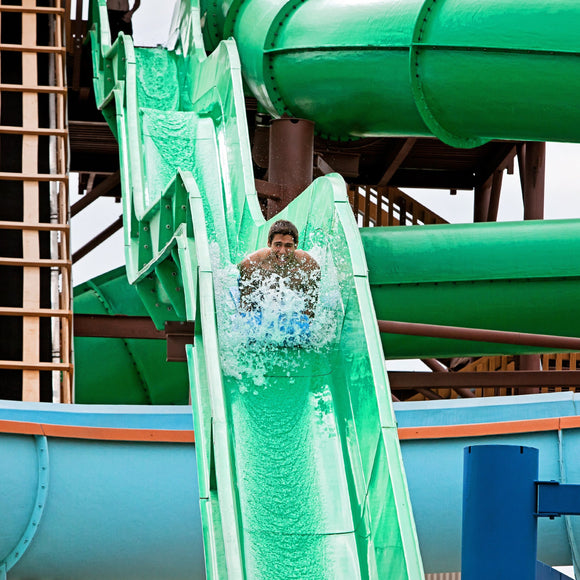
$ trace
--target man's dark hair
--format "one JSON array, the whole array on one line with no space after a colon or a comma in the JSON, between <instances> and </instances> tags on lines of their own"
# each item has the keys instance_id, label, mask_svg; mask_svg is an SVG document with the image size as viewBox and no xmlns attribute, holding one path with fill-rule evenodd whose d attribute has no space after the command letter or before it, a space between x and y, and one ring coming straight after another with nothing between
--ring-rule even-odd
<instances>
[{"instance_id":1,"label":"man's dark hair","mask_svg":"<svg viewBox=\"0 0 580 580\"><path fill-rule=\"evenodd\" d=\"M298 231L296 227L292 222L285 220L278 220L271 226L269 231L268 238L268 244L271 243L275 235L279 234L284 235L291 235L296 245L298 244Z\"/></svg>"}]
</instances>

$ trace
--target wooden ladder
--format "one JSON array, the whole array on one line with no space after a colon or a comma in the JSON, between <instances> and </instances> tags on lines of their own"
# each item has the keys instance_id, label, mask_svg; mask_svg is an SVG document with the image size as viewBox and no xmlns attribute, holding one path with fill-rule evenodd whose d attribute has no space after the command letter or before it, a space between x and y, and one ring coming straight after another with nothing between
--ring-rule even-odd
<instances>
[{"instance_id":1,"label":"wooden ladder","mask_svg":"<svg viewBox=\"0 0 580 580\"><path fill-rule=\"evenodd\" d=\"M22 374L22 401L41 401L41 375L51 374L52 401L72 403L72 380L73 368L71 360L72 315L71 306L71 266L69 238L66 103L64 28L65 10L61 0L0 0L0 53L21 53L21 84L5 81L9 71L0 70L0 106L9 101L2 117L0 136L11 149L11 154L22 157L17 171L0 170L0 190L3 184L21 184L22 198L21 222L0 215L0 229L21 231L21 256L8 256L0 249L0 280L4 277L1 270L22 275L22 294L18 306L0 306L0 316L21 318L22 330L21 360L0 360L0 369L20 370ZM21 112L14 104L16 95L21 96ZM19 21L21 27L20 42L14 38ZM2 336L2 340L11 340L11 336ZM12 66L17 61L12 54ZM20 152L14 150L20 143ZM8 36L12 42L4 42Z\"/></svg>"}]
</instances>

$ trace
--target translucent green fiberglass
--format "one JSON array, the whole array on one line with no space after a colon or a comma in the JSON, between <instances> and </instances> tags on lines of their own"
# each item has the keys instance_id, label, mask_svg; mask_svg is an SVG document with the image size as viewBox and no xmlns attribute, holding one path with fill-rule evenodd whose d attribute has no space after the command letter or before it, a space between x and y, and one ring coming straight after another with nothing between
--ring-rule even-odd
<instances>
[{"instance_id":1,"label":"translucent green fiberglass","mask_svg":"<svg viewBox=\"0 0 580 580\"><path fill-rule=\"evenodd\" d=\"M254 186L238 55L233 41L222 42L208 58L203 50L197 2L184 1L179 8L171 49L135 50L129 38L121 36L110 46L104 0L93 2L93 57L96 73L95 91L98 103L119 138L124 209L127 274L158 328L170 319L195 321L195 343L188 347L188 364L194 419L207 578L326 578L367 578L418 579L423 577L375 315L372 304L363 249L341 177L334 175L319 179L280 215L294 222L300 233L300 247L310 252L322 266L319 298L308 341L287 345L279 327L270 337L247 327L236 306L237 263L247 254L265 245L269 225L261 215Z\"/></svg>"}]
</instances>

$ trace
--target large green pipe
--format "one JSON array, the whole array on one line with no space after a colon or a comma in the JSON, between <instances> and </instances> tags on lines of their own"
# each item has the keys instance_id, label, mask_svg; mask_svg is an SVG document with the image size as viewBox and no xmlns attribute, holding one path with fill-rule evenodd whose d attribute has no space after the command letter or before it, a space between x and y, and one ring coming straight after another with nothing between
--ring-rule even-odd
<instances>
[{"instance_id":1,"label":"large green pipe","mask_svg":"<svg viewBox=\"0 0 580 580\"><path fill-rule=\"evenodd\" d=\"M372 295L378 319L578 337L580 332L577 322L580 318L580 263L576 258L580 253L580 220L555 220L506 223L425 226L419 228L401 227L361 229L361 234L368 266ZM473 356L490 354L521 354L539 352L539 348L386 334L381 334L386 358Z\"/></svg>"},{"instance_id":2,"label":"large green pipe","mask_svg":"<svg viewBox=\"0 0 580 580\"><path fill-rule=\"evenodd\" d=\"M473 147L490 139L580 141L580 108L576 105L580 87L580 4L575 0L485 0L310 0L201 0L206 42L211 48L220 38L232 35L238 44L246 85L273 116L286 114L315 121L319 133L341 139L368 136L435 136L452 146Z\"/></svg>"}]
</instances>

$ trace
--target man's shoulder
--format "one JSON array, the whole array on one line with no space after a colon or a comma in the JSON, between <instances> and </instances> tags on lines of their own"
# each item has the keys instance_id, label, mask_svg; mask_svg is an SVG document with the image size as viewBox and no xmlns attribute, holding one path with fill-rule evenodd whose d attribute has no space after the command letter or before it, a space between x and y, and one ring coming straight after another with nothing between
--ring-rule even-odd
<instances>
[{"instance_id":1,"label":"man's shoulder","mask_svg":"<svg viewBox=\"0 0 580 580\"><path fill-rule=\"evenodd\" d=\"M295 255L296 260L300 263L301 266L306 268L313 269L318 269L319 267L318 262L311 256L306 251L300 250L296 250Z\"/></svg>"},{"instance_id":2,"label":"man's shoulder","mask_svg":"<svg viewBox=\"0 0 580 580\"><path fill-rule=\"evenodd\" d=\"M247 268L258 265L266 259L270 252L269 248L264 248L254 252L243 259L239 264L239 268Z\"/></svg>"}]
</instances>

